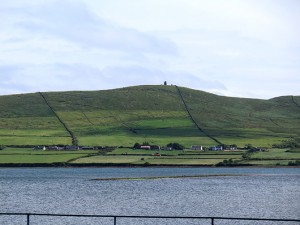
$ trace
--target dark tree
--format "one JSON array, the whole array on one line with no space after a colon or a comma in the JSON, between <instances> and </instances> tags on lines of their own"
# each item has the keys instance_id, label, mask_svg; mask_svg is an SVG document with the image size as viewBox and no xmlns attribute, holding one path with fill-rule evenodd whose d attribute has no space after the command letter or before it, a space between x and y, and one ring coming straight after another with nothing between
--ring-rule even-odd
<instances>
[{"instance_id":1,"label":"dark tree","mask_svg":"<svg viewBox=\"0 0 300 225\"><path fill-rule=\"evenodd\" d=\"M167 81L164 81L164 85L167 85Z\"/></svg>"},{"instance_id":2,"label":"dark tree","mask_svg":"<svg viewBox=\"0 0 300 225\"><path fill-rule=\"evenodd\" d=\"M141 145L139 143L135 143L133 147L133 149L140 149Z\"/></svg>"},{"instance_id":3,"label":"dark tree","mask_svg":"<svg viewBox=\"0 0 300 225\"><path fill-rule=\"evenodd\" d=\"M166 145L168 146L166 147L172 147L172 149L179 150L183 150L184 148L185 147L178 143L170 143Z\"/></svg>"}]
</instances>

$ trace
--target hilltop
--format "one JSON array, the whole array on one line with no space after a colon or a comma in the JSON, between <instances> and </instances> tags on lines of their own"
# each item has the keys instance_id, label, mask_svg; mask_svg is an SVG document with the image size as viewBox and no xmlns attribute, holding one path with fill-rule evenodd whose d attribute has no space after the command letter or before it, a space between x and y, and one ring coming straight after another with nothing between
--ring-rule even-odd
<instances>
[{"instance_id":1,"label":"hilltop","mask_svg":"<svg viewBox=\"0 0 300 225\"><path fill-rule=\"evenodd\" d=\"M228 97L220 96L205 92L182 87L161 85L159 86L138 86L111 90L93 91L49 92L0 96L0 145L81 145L104 146L131 146L136 142L148 142L152 144L163 145L172 142L178 142L187 147L191 145L201 145L208 146L220 144L236 144L241 147L248 143L258 146L268 147L287 138L300 136L300 96L286 96L265 100Z\"/></svg>"}]
</instances>

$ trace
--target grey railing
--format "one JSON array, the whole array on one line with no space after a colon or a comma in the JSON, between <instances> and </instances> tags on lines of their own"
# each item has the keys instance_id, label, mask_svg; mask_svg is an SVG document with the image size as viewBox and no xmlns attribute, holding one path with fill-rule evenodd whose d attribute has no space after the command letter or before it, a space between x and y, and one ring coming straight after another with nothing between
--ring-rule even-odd
<instances>
[{"instance_id":1,"label":"grey railing","mask_svg":"<svg viewBox=\"0 0 300 225\"><path fill-rule=\"evenodd\" d=\"M246 218L224 217L200 217L178 216L128 216L106 215L91 215L69 214L51 214L29 213L0 213L0 215L13 216L22 216L26 217L26 225L30 225L30 218L31 216L62 217L71 217L92 218L109 218L113 219L113 225L117 225L117 220L123 218L144 219L175 219L196 220L209 220L211 223L211 225L216 225L217 220L243 221L267 221L288 222L299 222L300 225L300 219L278 219L256 218Z\"/></svg>"}]
</instances>

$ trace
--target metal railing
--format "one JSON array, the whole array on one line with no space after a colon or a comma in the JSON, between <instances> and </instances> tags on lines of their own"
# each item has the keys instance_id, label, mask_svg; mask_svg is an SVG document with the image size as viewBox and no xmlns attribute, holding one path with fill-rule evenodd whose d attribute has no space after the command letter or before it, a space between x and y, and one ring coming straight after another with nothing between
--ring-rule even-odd
<instances>
[{"instance_id":1,"label":"metal railing","mask_svg":"<svg viewBox=\"0 0 300 225\"><path fill-rule=\"evenodd\" d=\"M128 216L106 215L91 215L69 214L50 214L30 213L0 213L0 217L1 215L12 216L25 216L26 218L26 225L30 225L30 218L31 216L35 216L58 217L68 217L95 218L109 218L113 219L113 225L117 225L117 220L122 218L141 219L176 219L197 220L207 220L211 222L211 225L216 225L216 221L219 220L241 221L266 221L287 222L298 222L300 225L300 219L278 219L256 218L245 218L223 217L200 217L178 216Z\"/></svg>"}]
</instances>

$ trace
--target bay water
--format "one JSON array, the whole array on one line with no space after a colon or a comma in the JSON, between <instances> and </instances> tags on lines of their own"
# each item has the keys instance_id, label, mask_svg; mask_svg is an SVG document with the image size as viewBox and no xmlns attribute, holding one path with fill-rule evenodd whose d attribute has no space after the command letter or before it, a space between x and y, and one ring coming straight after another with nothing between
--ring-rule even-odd
<instances>
[{"instance_id":1,"label":"bay water","mask_svg":"<svg viewBox=\"0 0 300 225\"><path fill-rule=\"evenodd\" d=\"M0 168L0 213L6 213L10 212L17 213L81 214L155 216L239 217L300 219L300 168ZM71 218L32 216L30 224L113 224L113 220L109 218ZM210 221L149 219L145 220L137 219L119 219L117 225L144 224L210 224ZM186 178L153 179L93 180L99 178L128 178L174 176L217 175L223 175L229 176L217 176ZM0 216L0 225L26 224L26 218L21 216ZM216 224L300 224L298 223L253 222L245 221L216 221Z\"/></svg>"}]
</instances>

